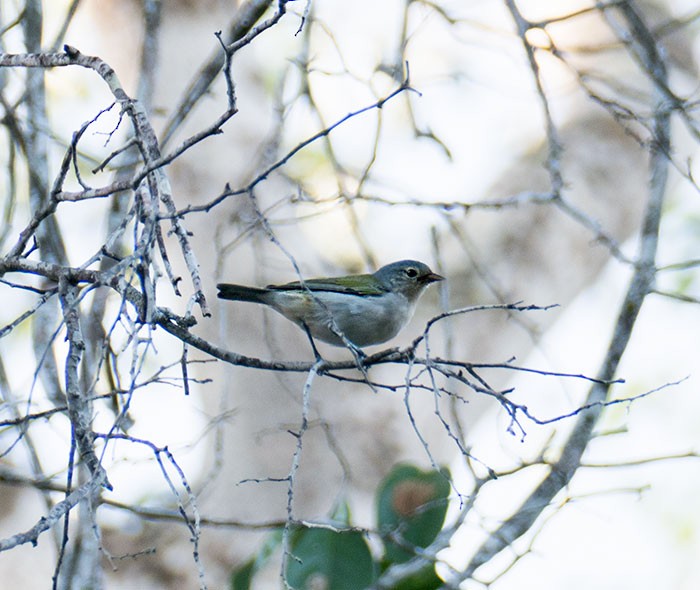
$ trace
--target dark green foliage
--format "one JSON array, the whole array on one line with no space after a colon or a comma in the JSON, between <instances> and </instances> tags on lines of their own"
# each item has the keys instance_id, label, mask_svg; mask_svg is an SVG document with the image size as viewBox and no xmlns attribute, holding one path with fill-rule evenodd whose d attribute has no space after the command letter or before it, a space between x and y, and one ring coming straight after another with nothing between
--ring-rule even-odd
<instances>
[{"instance_id":1,"label":"dark green foliage","mask_svg":"<svg viewBox=\"0 0 700 590\"><path fill-rule=\"evenodd\" d=\"M448 471L423 471L412 465L403 464L395 467L380 485L376 495L377 517L377 529L384 547L383 555L373 556L367 543L366 533L351 529L349 510L345 504L340 505L331 517L333 528L299 527L291 532L285 573L287 584L296 590L318 587L336 590L363 590L372 585L380 573L395 564L406 562L416 555L416 550L428 547L436 538L444 524L450 488ZM232 590L249 590L254 576L282 543L282 530L275 531L258 555L233 573L231 580ZM436 574L434 566L431 562L409 578L402 578L399 590L434 590L444 583Z\"/></svg>"},{"instance_id":2,"label":"dark green foliage","mask_svg":"<svg viewBox=\"0 0 700 590\"><path fill-rule=\"evenodd\" d=\"M444 524L450 487L448 474L433 471L423 472L413 465L397 465L385 479L378 490L377 503L377 518L379 531L384 537L385 552L384 563L401 563L415 556L412 547L425 548L433 542Z\"/></svg>"}]
</instances>

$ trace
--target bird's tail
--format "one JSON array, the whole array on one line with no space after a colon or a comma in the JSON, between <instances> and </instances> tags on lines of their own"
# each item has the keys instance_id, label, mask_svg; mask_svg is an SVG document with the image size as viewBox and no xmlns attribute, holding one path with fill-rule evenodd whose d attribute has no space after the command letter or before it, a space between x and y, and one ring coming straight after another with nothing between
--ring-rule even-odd
<instances>
[{"instance_id":1,"label":"bird's tail","mask_svg":"<svg viewBox=\"0 0 700 590\"><path fill-rule=\"evenodd\" d=\"M266 303L266 295L269 293L267 289L231 284L222 283L217 285L219 291L217 296L222 299L235 300L260 303Z\"/></svg>"}]
</instances>

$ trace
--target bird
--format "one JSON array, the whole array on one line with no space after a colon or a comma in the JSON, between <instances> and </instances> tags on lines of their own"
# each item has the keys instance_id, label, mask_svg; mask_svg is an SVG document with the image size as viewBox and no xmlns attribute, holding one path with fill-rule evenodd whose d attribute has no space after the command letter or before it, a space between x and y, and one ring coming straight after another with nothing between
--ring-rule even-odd
<instances>
[{"instance_id":1,"label":"bird","mask_svg":"<svg viewBox=\"0 0 700 590\"><path fill-rule=\"evenodd\" d=\"M423 263L413 260L401 260L381 267L374 273L325 278L317 278L260 288L226 283L217 284L219 298L267 305L305 330L315 351L314 338L335 346L349 346L357 349L386 342L396 336L409 321L414 313L418 300L428 285L445 279Z\"/></svg>"}]
</instances>

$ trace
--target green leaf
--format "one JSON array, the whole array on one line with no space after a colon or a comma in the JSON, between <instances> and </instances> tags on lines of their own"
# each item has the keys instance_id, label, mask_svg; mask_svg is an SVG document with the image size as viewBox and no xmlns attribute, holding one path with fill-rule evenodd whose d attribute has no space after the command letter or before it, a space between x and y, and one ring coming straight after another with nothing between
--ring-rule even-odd
<instances>
[{"instance_id":1,"label":"green leaf","mask_svg":"<svg viewBox=\"0 0 700 590\"><path fill-rule=\"evenodd\" d=\"M428 564L417 572L407 577L402 577L397 586L391 587L395 590L436 590L444 585L444 581L438 577L432 564Z\"/></svg>"},{"instance_id":2,"label":"green leaf","mask_svg":"<svg viewBox=\"0 0 700 590\"><path fill-rule=\"evenodd\" d=\"M338 590L365 590L376 578L376 568L363 534L355 531L346 531L336 532L328 529L310 528L302 528L293 533L291 548L292 555L288 557L286 575L288 584L296 590L304 590L317 587Z\"/></svg>"},{"instance_id":3,"label":"green leaf","mask_svg":"<svg viewBox=\"0 0 700 590\"><path fill-rule=\"evenodd\" d=\"M423 471L412 465L402 464L396 466L380 485L377 497L377 514L378 528L384 539L385 551L384 562L386 567L392 563L402 563L414 556L411 547L425 548L432 543L443 526L447 509L450 488L448 471L444 469L440 472L432 471Z\"/></svg>"},{"instance_id":4,"label":"green leaf","mask_svg":"<svg viewBox=\"0 0 700 590\"><path fill-rule=\"evenodd\" d=\"M231 590L249 590L256 568L256 559L252 558L239 568L232 573L231 580Z\"/></svg>"},{"instance_id":5,"label":"green leaf","mask_svg":"<svg viewBox=\"0 0 700 590\"><path fill-rule=\"evenodd\" d=\"M283 534L282 530L276 530L268 536L262 547L256 555L231 574L231 590L249 590L253 579L254 575L265 566L270 557L281 544Z\"/></svg>"}]
</instances>

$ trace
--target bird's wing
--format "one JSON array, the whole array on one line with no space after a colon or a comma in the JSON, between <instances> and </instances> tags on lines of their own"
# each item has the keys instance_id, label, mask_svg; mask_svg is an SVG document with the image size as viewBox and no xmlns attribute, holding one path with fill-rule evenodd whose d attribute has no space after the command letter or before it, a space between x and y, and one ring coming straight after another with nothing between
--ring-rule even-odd
<instances>
[{"instance_id":1,"label":"bird's wing","mask_svg":"<svg viewBox=\"0 0 700 590\"><path fill-rule=\"evenodd\" d=\"M369 286L364 285L361 289L357 289L358 278L363 279L369 279L364 282L370 284L374 281L369 280L370 275L353 276L349 276L313 279L305 280L303 285L299 282L293 282L281 285L268 285L267 289L278 290L302 290L307 289L311 291L320 291L344 293L359 295L381 295L387 291L379 285Z\"/></svg>"}]
</instances>

